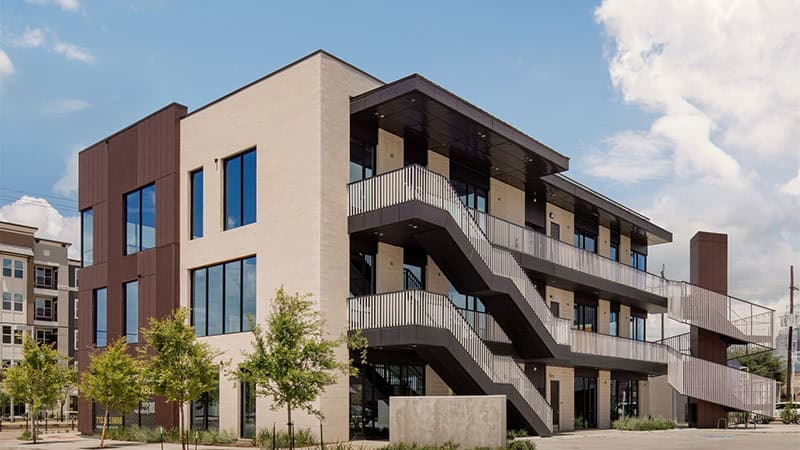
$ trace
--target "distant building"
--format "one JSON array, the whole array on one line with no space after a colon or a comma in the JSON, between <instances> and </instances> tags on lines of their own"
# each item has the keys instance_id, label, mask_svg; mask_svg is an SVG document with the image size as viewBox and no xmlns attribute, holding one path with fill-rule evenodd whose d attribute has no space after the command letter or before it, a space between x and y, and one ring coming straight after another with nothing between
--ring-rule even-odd
<instances>
[{"instance_id":1,"label":"distant building","mask_svg":"<svg viewBox=\"0 0 800 450\"><path fill-rule=\"evenodd\" d=\"M0 358L4 367L14 364L22 358L21 346L24 333L43 343L50 344L62 354L69 357L72 365L76 347L75 328L77 313L77 282L79 262L68 258L70 243L36 237L37 228L8 222L0 222L0 260L2 267L0 278L2 301L0 308ZM25 407L13 401L2 412L3 416L25 414ZM77 409L77 390L64 399L63 412ZM57 412L62 413L61 404Z\"/></svg>"},{"instance_id":2,"label":"distant building","mask_svg":"<svg viewBox=\"0 0 800 450\"><path fill-rule=\"evenodd\" d=\"M793 380L792 385L795 398L800 397L800 334L798 328L795 328L793 334L793 353L792 357L793 367ZM783 328L778 331L775 346L774 355L782 360L786 365L788 346L788 328ZM786 386L783 387L783 392L785 392Z\"/></svg>"}]
</instances>

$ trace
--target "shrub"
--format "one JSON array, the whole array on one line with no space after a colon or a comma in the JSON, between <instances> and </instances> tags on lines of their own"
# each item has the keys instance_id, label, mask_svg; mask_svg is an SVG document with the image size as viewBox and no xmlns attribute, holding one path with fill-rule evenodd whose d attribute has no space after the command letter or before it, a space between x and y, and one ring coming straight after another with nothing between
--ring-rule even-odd
<instances>
[{"instance_id":1,"label":"shrub","mask_svg":"<svg viewBox=\"0 0 800 450\"><path fill-rule=\"evenodd\" d=\"M390 444L387 446L382 448L382 450L457 450L460 445L450 441L444 443L439 445L419 445L415 443L400 443Z\"/></svg>"},{"instance_id":2,"label":"shrub","mask_svg":"<svg viewBox=\"0 0 800 450\"><path fill-rule=\"evenodd\" d=\"M798 406L788 401L783 408L780 413L780 417L781 421L785 424L795 423L800 420L800 412L798 412Z\"/></svg>"},{"instance_id":3,"label":"shrub","mask_svg":"<svg viewBox=\"0 0 800 450\"><path fill-rule=\"evenodd\" d=\"M25 441L29 440L32 440L32 436L30 431L26 429L21 434L21 435L16 439Z\"/></svg>"},{"instance_id":4,"label":"shrub","mask_svg":"<svg viewBox=\"0 0 800 450\"><path fill-rule=\"evenodd\" d=\"M271 449L273 444L273 433L271 429L261 428L256 434L253 444L261 449ZM313 445L317 443L310 429L295 429L295 446L298 447ZM275 431L275 448L289 448L289 436L287 431L281 430Z\"/></svg>"},{"instance_id":5,"label":"shrub","mask_svg":"<svg viewBox=\"0 0 800 450\"><path fill-rule=\"evenodd\" d=\"M529 440L512 440L507 443L506 448L508 450L535 450L536 448L535 443Z\"/></svg>"},{"instance_id":6,"label":"shrub","mask_svg":"<svg viewBox=\"0 0 800 450\"><path fill-rule=\"evenodd\" d=\"M516 430L509 430L507 433L507 439L512 440L521 437L525 437L529 436L527 430L523 429L518 429Z\"/></svg>"},{"instance_id":7,"label":"shrub","mask_svg":"<svg viewBox=\"0 0 800 450\"><path fill-rule=\"evenodd\" d=\"M161 441L160 429L154 428L131 426L120 427L110 428L107 431L107 439L123 441L153 443ZM198 443L204 445L227 444L235 442L237 439L235 435L228 431L219 431L208 430L197 432ZM179 442L179 432L175 429L171 429L164 432L164 442ZM189 431L189 442L194 443L195 436L195 432Z\"/></svg>"},{"instance_id":8,"label":"shrub","mask_svg":"<svg viewBox=\"0 0 800 450\"><path fill-rule=\"evenodd\" d=\"M664 430L676 428L675 420L658 417L656 418L646 418L626 417L621 419L614 421L612 425L614 429L626 431L641 431Z\"/></svg>"}]
</instances>

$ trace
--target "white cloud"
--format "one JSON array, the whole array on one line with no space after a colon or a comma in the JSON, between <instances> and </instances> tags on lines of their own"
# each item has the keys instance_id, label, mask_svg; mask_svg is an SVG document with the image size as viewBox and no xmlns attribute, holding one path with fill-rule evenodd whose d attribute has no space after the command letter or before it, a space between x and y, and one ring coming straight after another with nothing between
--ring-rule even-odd
<instances>
[{"instance_id":1,"label":"white cloud","mask_svg":"<svg viewBox=\"0 0 800 450\"><path fill-rule=\"evenodd\" d=\"M53 48L55 52L63 55L69 59L72 60L90 63L94 61L94 57L87 49L81 48L73 44L60 41L57 41Z\"/></svg>"},{"instance_id":2,"label":"white cloud","mask_svg":"<svg viewBox=\"0 0 800 450\"><path fill-rule=\"evenodd\" d=\"M800 83L796 83L800 67L800 38L796 18L800 16L800 2L726 2L665 0L657 3L604 0L594 13L609 39L608 59L611 82L626 101L657 117L647 130L621 130L604 141L602 147L584 157L588 174L618 180L656 180L656 193L650 207L643 210L653 221L673 231L675 243L650 248L649 265L656 273L664 263L668 278L688 279L688 240L699 230L729 233L729 285L731 294L776 307L785 299L789 263L800 263L800 242L795 231L800 225L800 211L788 193L800 197L800 172L794 163L800 153ZM650 159L656 164L655 168L645 163Z\"/></svg>"},{"instance_id":3,"label":"white cloud","mask_svg":"<svg viewBox=\"0 0 800 450\"><path fill-rule=\"evenodd\" d=\"M65 196L72 196L78 193L78 153L79 149L75 149L64 162L64 173L62 176L52 187L53 192Z\"/></svg>"},{"instance_id":4,"label":"white cloud","mask_svg":"<svg viewBox=\"0 0 800 450\"><path fill-rule=\"evenodd\" d=\"M25 32L11 41L11 44L16 47L29 48L41 47L45 42L45 38L43 30L39 28L32 28L26 27Z\"/></svg>"},{"instance_id":5,"label":"white cloud","mask_svg":"<svg viewBox=\"0 0 800 450\"><path fill-rule=\"evenodd\" d=\"M34 4L46 5L50 4L55 5L59 7L63 10L72 11L76 10L80 7L79 0L26 0L27 3Z\"/></svg>"},{"instance_id":6,"label":"white cloud","mask_svg":"<svg viewBox=\"0 0 800 450\"><path fill-rule=\"evenodd\" d=\"M37 237L53 239L73 243L68 252L70 257L77 258L80 254L80 221L79 216L64 216L45 199L25 195L12 203L0 207L0 220L38 227Z\"/></svg>"},{"instance_id":7,"label":"white cloud","mask_svg":"<svg viewBox=\"0 0 800 450\"><path fill-rule=\"evenodd\" d=\"M662 178L672 173L672 162L666 148L666 143L651 135L629 131L623 131L606 139L604 143L606 147L605 151L597 150L589 153L585 158L586 172L594 176L612 179L624 183L634 183L642 181Z\"/></svg>"},{"instance_id":8,"label":"white cloud","mask_svg":"<svg viewBox=\"0 0 800 450\"><path fill-rule=\"evenodd\" d=\"M48 103L42 107L42 113L46 115L59 115L66 114L83 110L89 107L89 103L87 101L78 99L60 99Z\"/></svg>"},{"instance_id":9,"label":"white cloud","mask_svg":"<svg viewBox=\"0 0 800 450\"><path fill-rule=\"evenodd\" d=\"M11 76L15 71L14 65L13 65L11 60L3 49L0 49L0 85L2 85L7 77Z\"/></svg>"},{"instance_id":10,"label":"white cloud","mask_svg":"<svg viewBox=\"0 0 800 450\"><path fill-rule=\"evenodd\" d=\"M797 175L792 179L784 185L782 187L782 192L798 197L800 200L800 168L798 168Z\"/></svg>"}]
</instances>

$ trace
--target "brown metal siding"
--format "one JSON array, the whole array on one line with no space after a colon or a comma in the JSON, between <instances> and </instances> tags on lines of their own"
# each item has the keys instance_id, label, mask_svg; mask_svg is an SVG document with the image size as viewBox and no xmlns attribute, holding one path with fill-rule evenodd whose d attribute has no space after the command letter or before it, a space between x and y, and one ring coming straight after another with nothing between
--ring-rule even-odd
<instances>
[{"instance_id":1,"label":"brown metal siding","mask_svg":"<svg viewBox=\"0 0 800 450\"><path fill-rule=\"evenodd\" d=\"M162 317L178 306L178 215L179 119L186 115L186 107L174 103L83 151L79 156L79 209L94 208L94 264L81 270L79 293L81 305L86 305L78 321L79 331L79 349L77 357L79 370L86 370L94 337L93 290L105 287L108 291L108 342L123 336L124 329L123 283L139 279L139 325L144 327L150 317ZM156 248L130 255L124 255L125 222L124 211L124 194L153 182L156 186ZM156 415L162 425L168 428L175 425L175 408L157 399ZM82 398L79 410L80 432L92 432L92 404Z\"/></svg>"},{"instance_id":2,"label":"brown metal siding","mask_svg":"<svg viewBox=\"0 0 800 450\"><path fill-rule=\"evenodd\" d=\"M728 291L728 283L727 274L728 262L727 251L728 243L726 234L705 232L700 231L690 240L690 283L727 295Z\"/></svg>"}]
</instances>

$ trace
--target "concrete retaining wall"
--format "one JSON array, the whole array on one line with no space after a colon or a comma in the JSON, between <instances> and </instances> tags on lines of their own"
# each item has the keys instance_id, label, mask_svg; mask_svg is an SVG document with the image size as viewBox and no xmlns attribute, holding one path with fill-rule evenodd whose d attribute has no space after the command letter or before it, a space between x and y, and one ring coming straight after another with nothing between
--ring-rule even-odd
<instances>
[{"instance_id":1,"label":"concrete retaining wall","mask_svg":"<svg viewBox=\"0 0 800 450\"><path fill-rule=\"evenodd\" d=\"M506 398L503 394L495 396L446 396L390 397L390 443L440 444L449 441L456 443L462 448L487 447L497 448L505 445L507 416L506 415Z\"/></svg>"}]
</instances>

